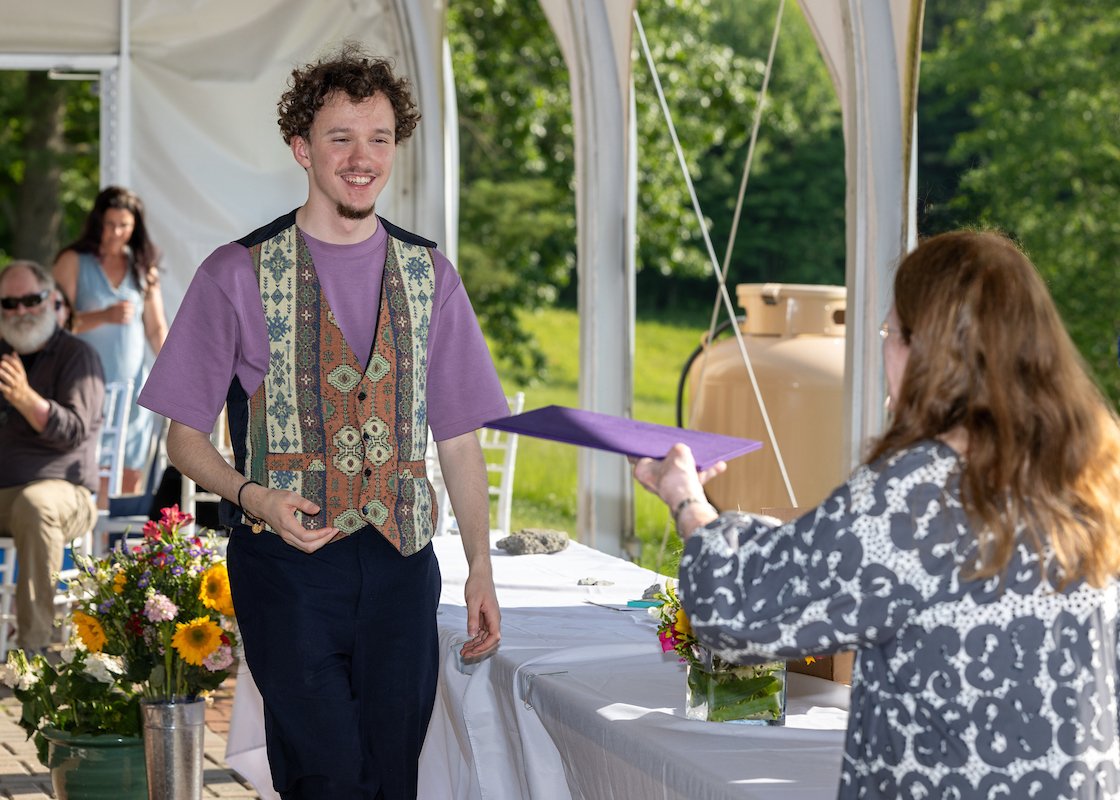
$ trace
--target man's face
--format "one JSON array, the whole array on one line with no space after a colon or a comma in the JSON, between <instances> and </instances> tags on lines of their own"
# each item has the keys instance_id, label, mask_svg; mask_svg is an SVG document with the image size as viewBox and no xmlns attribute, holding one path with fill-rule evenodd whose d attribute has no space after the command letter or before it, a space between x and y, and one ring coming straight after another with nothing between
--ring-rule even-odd
<instances>
[{"instance_id":1,"label":"man's face","mask_svg":"<svg viewBox=\"0 0 1120 800\"><path fill-rule=\"evenodd\" d=\"M48 302L49 294L45 292L32 272L23 266L16 265L5 269L0 278L0 299L7 300L9 305L15 298L25 298L29 300L46 293L47 297L29 306L19 301L14 309L0 308L0 335L17 353L26 354L37 352L44 346L56 329L57 321L52 304Z\"/></svg>"},{"instance_id":2,"label":"man's face","mask_svg":"<svg viewBox=\"0 0 1120 800\"><path fill-rule=\"evenodd\" d=\"M341 218L355 220L366 219L373 213L377 199L389 179L396 151L395 132L395 114L387 97L380 93L356 103L351 101L345 93L337 92L330 96L315 116L307 139L296 137L292 139L291 148L296 160L307 170L309 179L309 205L330 205Z\"/></svg>"}]
</instances>

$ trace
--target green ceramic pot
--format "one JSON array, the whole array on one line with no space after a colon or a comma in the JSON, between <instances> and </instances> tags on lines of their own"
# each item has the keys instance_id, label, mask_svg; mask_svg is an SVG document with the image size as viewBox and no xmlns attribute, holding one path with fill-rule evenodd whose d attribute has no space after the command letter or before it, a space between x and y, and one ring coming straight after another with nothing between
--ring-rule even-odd
<instances>
[{"instance_id":1,"label":"green ceramic pot","mask_svg":"<svg viewBox=\"0 0 1120 800\"><path fill-rule=\"evenodd\" d=\"M49 744L48 761L54 793L57 800L147 800L148 796L143 738L105 735L74 734L48 728L41 731Z\"/></svg>"}]
</instances>

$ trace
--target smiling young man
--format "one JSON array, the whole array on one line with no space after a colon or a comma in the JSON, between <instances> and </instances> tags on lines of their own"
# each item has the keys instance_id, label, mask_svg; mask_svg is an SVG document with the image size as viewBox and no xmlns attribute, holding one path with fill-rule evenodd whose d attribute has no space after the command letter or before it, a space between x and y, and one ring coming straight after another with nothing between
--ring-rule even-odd
<instances>
[{"instance_id":1,"label":"smiling young man","mask_svg":"<svg viewBox=\"0 0 1120 800\"><path fill-rule=\"evenodd\" d=\"M264 698L267 747L275 786L283 798L414 798L418 757L434 702L438 663L435 615L440 593L440 573L430 544L437 510L423 464L429 426L433 432L471 570L466 589L469 640L462 657L477 660L498 646L500 620L489 560L487 472L475 431L486 420L509 413L502 390L459 275L431 241L398 228L375 214L376 202L390 177L396 151L419 122L406 80L395 78L389 65L347 44L338 55L296 70L279 104L280 132L309 179L307 200L301 207L211 254L193 280L139 402L171 419L169 458L185 474L223 497L222 520L232 528L228 557L234 601L249 666ZM230 468L210 444L209 435L223 403L227 403L236 464Z\"/></svg>"}]
</instances>

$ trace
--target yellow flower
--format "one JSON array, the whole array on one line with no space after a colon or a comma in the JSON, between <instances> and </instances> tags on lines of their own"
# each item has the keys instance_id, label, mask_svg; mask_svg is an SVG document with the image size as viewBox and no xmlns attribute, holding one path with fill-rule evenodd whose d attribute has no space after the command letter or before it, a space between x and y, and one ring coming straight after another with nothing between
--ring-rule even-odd
<instances>
[{"instance_id":1,"label":"yellow flower","mask_svg":"<svg viewBox=\"0 0 1120 800\"><path fill-rule=\"evenodd\" d=\"M230 617L234 616L234 612L227 568L224 562L217 562L203 574L199 593L199 597L205 606L215 610L224 616Z\"/></svg>"},{"instance_id":2,"label":"yellow flower","mask_svg":"<svg viewBox=\"0 0 1120 800\"><path fill-rule=\"evenodd\" d=\"M816 658L812 656L806 656L804 660L806 665L810 665L816 662Z\"/></svg>"},{"instance_id":3,"label":"yellow flower","mask_svg":"<svg viewBox=\"0 0 1120 800\"><path fill-rule=\"evenodd\" d=\"M180 656L189 664L200 666L207 657L219 648L221 644L222 630L209 617L203 616L194 619L186 623L177 623L176 631L172 638L172 644Z\"/></svg>"},{"instance_id":4,"label":"yellow flower","mask_svg":"<svg viewBox=\"0 0 1120 800\"><path fill-rule=\"evenodd\" d=\"M687 616L682 608L678 608L676 615L676 618L674 624L674 628L678 634L687 636L692 634L691 624Z\"/></svg>"},{"instance_id":5,"label":"yellow flower","mask_svg":"<svg viewBox=\"0 0 1120 800\"><path fill-rule=\"evenodd\" d=\"M117 594L123 594L125 585L127 582L127 576L122 572L117 572L113 577L113 584L112 591Z\"/></svg>"},{"instance_id":6,"label":"yellow flower","mask_svg":"<svg viewBox=\"0 0 1120 800\"><path fill-rule=\"evenodd\" d=\"M79 638L91 652L96 653L101 652L107 640L105 631L101 624L96 618L81 611L75 610L72 616Z\"/></svg>"}]
</instances>

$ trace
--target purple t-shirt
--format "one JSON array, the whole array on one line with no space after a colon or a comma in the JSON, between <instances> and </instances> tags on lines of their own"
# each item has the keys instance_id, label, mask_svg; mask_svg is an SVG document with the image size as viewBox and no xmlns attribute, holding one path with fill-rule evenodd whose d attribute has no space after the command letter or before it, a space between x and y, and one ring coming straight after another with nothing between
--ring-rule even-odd
<instances>
[{"instance_id":1,"label":"purple t-shirt","mask_svg":"<svg viewBox=\"0 0 1120 800\"><path fill-rule=\"evenodd\" d=\"M194 276L138 401L146 408L197 430L211 432L235 375L245 391L250 397L263 382L269 359L269 347L259 286L247 248L233 242L217 249L203 262ZM441 441L475 430L486 421L509 414L506 399L460 276L443 254L434 250L435 291L428 345L427 415L434 439ZM358 244L340 245L319 241L302 231L324 292L347 343L365 366L371 352L378 314L388 237L382 224L371 238Z\"/></svg>"}]
</instances>

